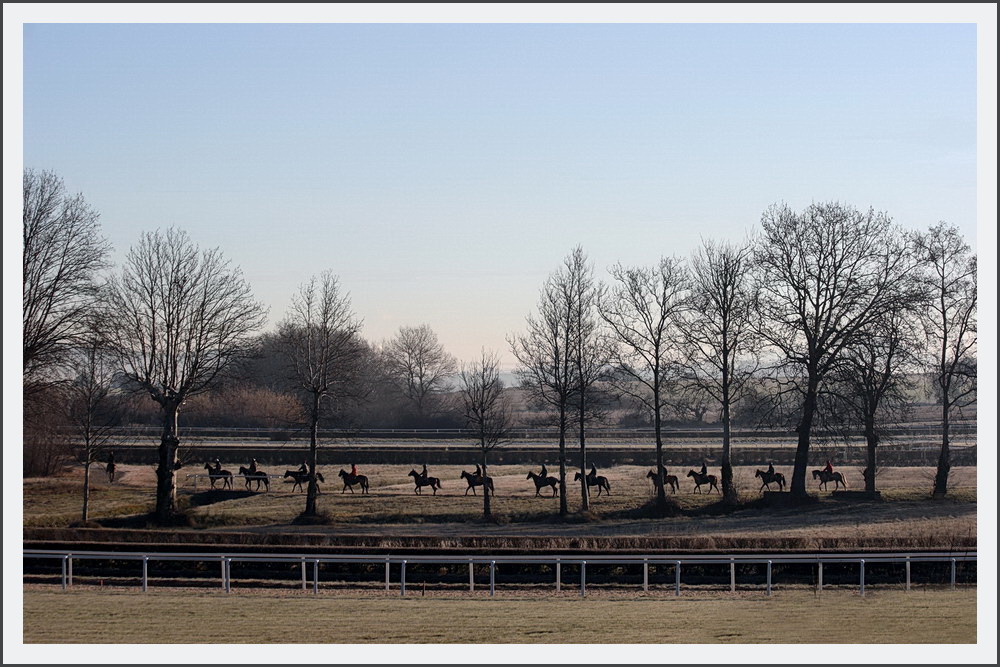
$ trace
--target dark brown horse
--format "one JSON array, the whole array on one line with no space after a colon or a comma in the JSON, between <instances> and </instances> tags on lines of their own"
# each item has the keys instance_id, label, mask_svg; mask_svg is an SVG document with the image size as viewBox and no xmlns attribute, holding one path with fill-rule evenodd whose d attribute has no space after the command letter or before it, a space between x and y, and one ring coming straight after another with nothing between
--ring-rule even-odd
<instances>
[{"instance_id":1,"label":"dark brown horse","mask_svg":"<svg viewBox=\"0 0 1000 667\"><path fill-rule=\"evenodd\" d=\"M342 469L341 469L338 474L344 481L344 489L342 490L342 494L349 488L354 494L353 487L355 484L360 485L363 494L367 494L369 490L369 481L367 476L360 474L352 474Z\"/></svg>"},{"instance_id":2,"label":"dark brown horse","mask_svg":"<svg viewBox=\"0 0 1000 667\"><path fill-rule=\"evenodd\" d=\"M414 478L415 486L415 493L421 494L421 488L425 486L431 486L434 495L436 495L436 490L442 488L439 478L427 476L425 476L412 469L407 475Z\"/></svg>"},{"instance_id":3,"label":"dark brown horse","mask_svg":"<svg viewBox=\"0 0 1000 667\"><path fill-rule=\"evenodd\" d=\"M480 474L470 473L466 471L462 471L461 478L466 480L468 484L468 487L464 495L467 495L468 491L472 490L473 494L476 495L475 487L484 485L484 477ZM486 477L485 482L488 487L491 494L495 495L494 486L492 477Z\"/></svg>"},{"instance_id":4,"label":"dark brown horse","mask_svg":"<svg viewBox=\"0 0 1000 667\"><path fill-rule=\"evenodd\" d=\"M536 497L540 497L540 489L548 486L552 488L552 497L558 497L558 478L551 476L543 476L532 471L529 471L526 478L527 479L533 480L536 487Z\"/></svg>"},{"instance_id":5,"label":"dark brown horse","mask_svg":"<svg viewBox=\"0 0 1000 667\"><path fill-rule=\"evenodd\" d=\"M679 489L679 479L674 475L668 474L664 476L664 483L670 486L672 492L677 493ZM655 471L650 470L647 474L647 479L651 479L655 489L658 485L659 482Z\"/></svg>"},{"instance_id":6,"label":"dark brown horse","mask_svg":"<svg viewBox=\"0 0 1000 667\"><path fill-rule=\"evenodd\" d=\"M216 481L221 480L223 484L223 489L228 487L231 491L233 487L233 475L230 471L215 467L206 462L203 467L208 471L212 489L215 488Z\"/></svg>"},{"instance_id":7,"label":"dark brown horse","mask_svg":"<svg viewBox=\"0 0 1000 667\"><path fill-rule=\"evenodd\" d=\"M818 469L812 471L813 479L817 479L820 480L820 488L826 489L829 481L835 481L835 490L838 490L842 484L846 490L848 487L845 476L839 472L828 472L824 470Z\"/></svg>"},{"instance_id":8,"label":"dark brown horse","mask_svg":"<svg viewBox=\"0 0 1000 667\"><path fill-rule=\"evenodd\" d=\"M689 470L687 477L693 478L695 485L695 492L702 493L701 488L700 487L704 484L709 484L709 494L713 488L721 494L721 492L718 486L718 480L716 476L709 474L703 475L699 472L694 470Z\"/></svg>"},{"instance_id":9,"label":"dark brown horse","mask_svg":"<svg viewBox=\"0 0 1000 667\"><path fill-rule=\"evenodd\" d=\"M292 491L294 492L297 486L299 490L306 491L302 483L310 481L310 476L308 472L303 472L299 470L286 470L282 478L291 478L294 482ZM325 482L323 475L318 471L316 472L317 488L317 492L319 492L318 482Z\"/></svg>"},{"instance_id":10,"label":"dark brown horse","mask_svg":"<svg viewBox=\"0 0 1000 667\"><path fill-rule=\"evenodd\" d=\"M777 483L779 487L779 491L784 491L786 484L785 476L779 472L770 472L763 470L757 469L754 477L762 479L762 485L759 490L760 491L766 488L770 491L769 484L772 483Z\"/></svg>"},{"instance_id":11,"label":"dark brown horse","mask_svg":"<svg viewBox=\"0 0 1000 667\"><path fill-rule=\"evenodd\" d=\"M244 478L246 491L250 490L251 482L256 482L256 490L259 491L262 483L264 485L266 493L269 489L269 477L267 473L263 471L253 471L249 468L240 465L239 472Z\"/></svg>"},{"instance_id":12,"label":"dark brown horse","mask_svg":"<svg viewBox=\"0 0 1000 667\"><path fill-rule=\"evenodd\" d=\"M605 476L597 476L587 475L586 480L588 487L593 486L598 486L598 498L602 493L602 491L606 491L609 496L610 494L610 484L608 480ZM582 477L581 473L577 470L574 481L580 481Z\"/></svg>"}]
</instances>

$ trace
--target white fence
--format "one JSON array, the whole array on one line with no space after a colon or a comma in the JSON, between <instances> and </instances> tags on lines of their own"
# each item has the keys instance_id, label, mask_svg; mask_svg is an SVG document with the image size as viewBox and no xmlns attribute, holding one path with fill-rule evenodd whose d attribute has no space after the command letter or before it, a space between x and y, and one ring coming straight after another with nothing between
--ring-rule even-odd
<instances>
[{"instance_id":1,"label":"white fence","mask_svg":"<svg viewBox=\"0 0 1000 667\"><path fill-rule=\"evenodd\" d=\"M865 593L865 564L896 564L904 566L906 591L911 588L911 565L918 563L951 563L950 585L953 589L956 584L956 566L958 562L977 562L977 552L830 554L781 554L643 555L595 555L582 557L566 555L512 556L455 556L415 555L403 556L272 554L242 553L183 553L39 550L27 549L23 551L23 558L58 559L62 561L61 585L64 590L73 584L73 560L132 560L142 562L142 591L147 591L149 586L148 565L150 561L219 562L221 588L228 593L232 587L232 563L300 563L302 589L308 588L307 568L311 564L313 593L319 592L319 566L323 563L352 564L385 564L385 591L391 591L390 575L393 564L399 567L399 594L406 596L406 564L469 564L469 591L475 590L474 565L489 565L489 595L494 596L496 584L496 569L498 564L551 565L555 567L555 591L562 590L562 565L578 565L580 569L579 595L586 596L586 565L641 565L643 569L642 591L649 591L649 566L673 566L675 596L681 594L681 574L683 565L729 565L731 592L737 591L736 566L742 564L766 565L766 595L772 594L772 567L776 564L812 564L817 566L817 591L823 591L823 564L857 564L859 568L858 586L861 596Z\"/></svg>"}]
</instances>

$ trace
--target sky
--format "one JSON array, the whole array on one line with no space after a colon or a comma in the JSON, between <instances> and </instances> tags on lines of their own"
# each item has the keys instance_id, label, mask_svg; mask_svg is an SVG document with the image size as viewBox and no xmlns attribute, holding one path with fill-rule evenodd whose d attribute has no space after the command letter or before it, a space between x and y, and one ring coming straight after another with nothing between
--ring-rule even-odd
<instances>
[{"instance_id":1,"label":"sky","mask_svg":"<svg viewBox=\"0 0 1000 667\"><path fill-rule=\"evenodd\" d=\"M458 359L471 360L485 346L512 360L505 337L522 329L544 281L576 244L584 247L602 280L613 263L652 264L662 255L689 255L704 239L741 240L756 227L765 208L781 201L800 211L814 201L839 201L887 212L902 226L921 230L941 219L958 225L976 246L976 25L899 25L593 25L39 24L24 25L24 167L53 170L97 210L118 263L143 232L179 226L201 247L218 247L242 272L276 324L300 284L327 268L339 276L371 341L385 340L403 325L429 324Z\"/></svg>"},{"instance_id":2,"label":"sky","mask_svg":"<svg viewBox=\"0 0 1000 667\"><path fill-rule=\"evenodd\" d=\"M982 258L983 360L989 374L995 367L996 76L996 6L945 5L846 7L769 6L525 8L415 6L356 9L243 5L237 14L230 8L4 5L5 367L15 300L17 187L23 168L54 171L98 212L118 265L142 233L178 226L203 248L218 247L243 273L276 325L300 284L327 269L339 276L370 341L383 341L404 325L430 324L448 351L468 362L484 348L497 350L514 367L506 336L522 331L544 281L576 244L584 248L602 280L613 263L651 265L663 255L689 256L704 239L740 241L753 233L766 207L782 202L799 211L814 202L837 201L886 212L903 228L921 230L941 220L957 225ZM995 438L995 419L980 431Z\"/></svg>"}]
</instances>

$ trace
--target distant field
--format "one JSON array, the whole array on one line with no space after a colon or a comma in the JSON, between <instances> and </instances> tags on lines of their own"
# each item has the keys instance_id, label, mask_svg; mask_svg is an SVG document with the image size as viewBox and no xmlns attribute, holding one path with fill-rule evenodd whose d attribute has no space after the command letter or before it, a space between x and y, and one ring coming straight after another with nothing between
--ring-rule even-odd
<instances>
[{"instance_id":1,"label":"distant field","mask_svg":"<svg viewBox=\"0 0 1000 667\"><path fill-rule=\"evenodd\" d=\"M825 548L834 543L873 546L877 544L937 548L974 543L976 535L976 468L957 468L953 471L951 495L943 501L930 500L932 468L889 468L878 478L885 503L836 501L828 492L816 492L821 502L803 507L753 507L727 514L699 514L699 510L720 499L717 494L697 494L681 469L681 493L674 496L687 515L670 518L644 518L641 509L653 498L645 467L621 466L599 471L610 478L612 494L592 498L592 515L579 517L580 488L572 485L569 497L570 522L557 521L558 498L534 497L534 485L525 479L527 466L499 466L492 468L498 494L492 499L496 522L482 523L482 496L464 495L467 485L460 478L461 466L431 466L430 473L441 477L445 488L436 495L416 495L406 466L363 467L362 471L371 477L371 495L343 493L335 469L330 470L318 505L327 518L326 525L291 525L306 503L303 493L291 493L291 483L274 483L270 493L246 493L238 478L235 492L206 493L207 482L201 479L197 494L181 472L180 502L203 530L370 536L391 548L391 535L426 536L445 542L455 536L552 539L552 549L569 540L590 537L614 538L623 547L642 538L688 538L707 550L739 538L752 548L755 540L792 539L802 548ZM105 521L148 512L154 505L154 472L152 466L122 466L119 481L110 486L100 473L93 477L92 518ZM81 472L77 470L63 477L24 480L24 525L64 527L79 519ZM760 498L753 468L736 468L736 478L744 500ZM860 470L843 468L853 489L861 485Z\"/></svg>"},{"instance_id":2,"label":"distant field","mask_svg":"<svg viewBox=\"0 0 1000 667\"><path fill-rule=\"evenodd\" d=\"M845 643L902 644L975 643L977 639L976 592L972 590L873 591L864 597L844 591L829 591L819 596L803 591L778 592L769 599L760 594L686 594L677 599L667 595L574 597L498 595L497 599L428 598L298 593L235 593L228 596L219 592L159 590L143 594L131 591L71 589L65 592L49 587L24 587L24 643L296 644L301 643L388 644L397 643L636 643L640 644L703 643Z\"/></svg>"}]
</instances>

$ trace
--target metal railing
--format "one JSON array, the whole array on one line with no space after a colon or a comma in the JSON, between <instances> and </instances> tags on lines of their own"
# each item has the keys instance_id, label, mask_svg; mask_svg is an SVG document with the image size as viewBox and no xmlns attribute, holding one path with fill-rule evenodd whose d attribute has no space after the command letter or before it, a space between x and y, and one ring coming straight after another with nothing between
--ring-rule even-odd
<instances>
[{"instance_id":1,"label":"metal railing","mask_svg":"<svg viewBox=\"0 0 1000 667\"><path fill-rule=\"evenodd\" d=\"M905 567L905 589L911 589L911 565L915 563L950 563L950 585L954 590L956 583L957 562L977 562L977 552L937 552L833 554L770 554L650 555L593 555L583 556L561 555L482 555L472 556L394 555L375 556L359 554L333 555L230 553L192 553L77 551L28 549L23 551L23 558L61 559L61 584L64 591L73 584L73 560L130 560L142 562L141 586L143 593L149 589L149 561L219 562L221 588L228 593L232 590L232 563L301 563L301 583L303 591L308 588L307 565L312 565L312 593L319 593L319 564L385 564L385 591L390 591L392 565L399 565L399 595L406 596L406 564L469 564L469 591L475 588L474 569L476 565L489 565L489 595L493 598L496 588L496 569L498 564L531 565L552 565L555 570L555 591L562 591L562 565L578 565L580 573L580 596L586 596L586 565L643 565L642 591L649 591L649 566L672 566L674 570L674 591L676 596L681 595L681 574L683 565L729 565L731 593L737 591L736 570L738 565L766 565L766 595L771 596L773 585L773 565L778 564L811 564L817 566L816 591L823 591L823 568L825 564L857 564L859 568L859 593L865 595L865 566L873 564L899 564Z\"/></svg>"}]
</instances>

